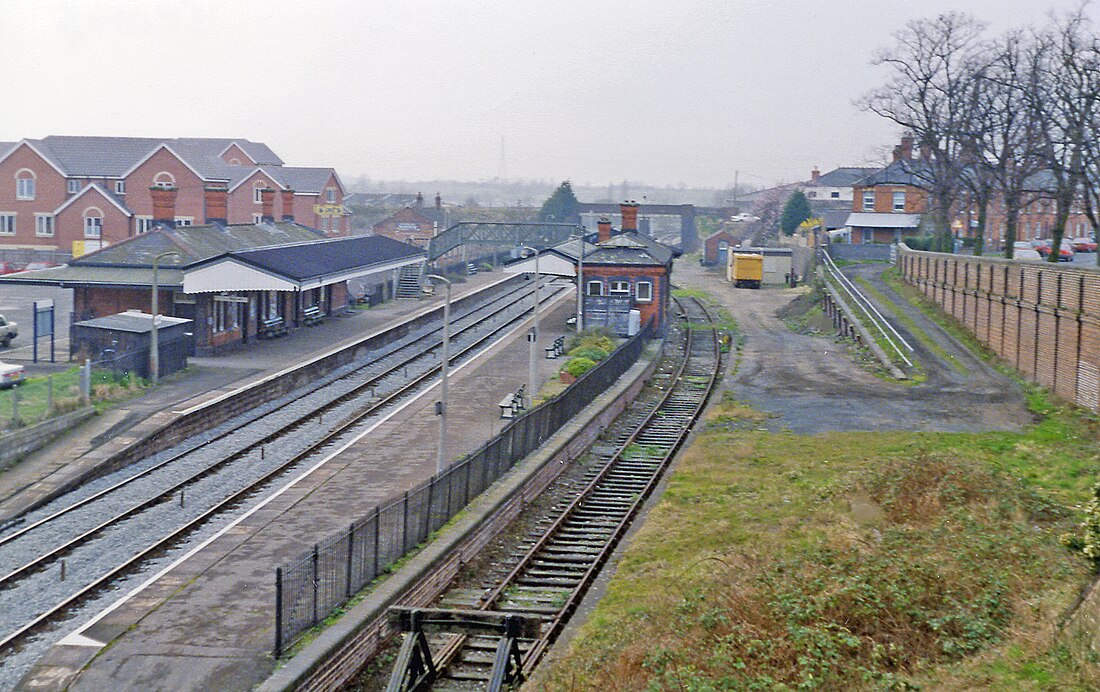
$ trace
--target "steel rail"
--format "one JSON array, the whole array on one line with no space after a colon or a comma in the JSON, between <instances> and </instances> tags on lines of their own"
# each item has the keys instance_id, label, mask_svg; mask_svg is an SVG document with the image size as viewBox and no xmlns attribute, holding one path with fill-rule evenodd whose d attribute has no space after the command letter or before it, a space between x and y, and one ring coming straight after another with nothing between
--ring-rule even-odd
<instances>
[{"instance_id":1,"label":"steel rail","mask_svg":"<svg viewBox=\"0 0 1100 692\"><path fill-rule=\"evenodd\" d=\"M166 550L170 545L203 525L217 514L230 508L298 462L312 454L367 417L392 404L435 376L442 364L435 364L431 368L370 405L341 421L321 438L245 487L223 499L186 523L101 576L11 633L0 638L0 652L46 625L58 614L72 607L92 593L158 551ZM448 359L452 362L457 362L500 332L527 318L525 311L492 332L487 333ZM39 559L16 570L22 576L34 571L36 567L42 566L43 560ZM108 523L114 524L133 516L141 510L132 509ZM144 509L172 496L161 492L154 501L142 503ZM45 557L47 563L58 557L56 553ZM564 288L539 301L550 300ZM428 356L425 351L409 360ZM106 528L106 523L95 530L96 534ZM77 546L66 545L66 553Z\"/></svg>"}]
</instances>

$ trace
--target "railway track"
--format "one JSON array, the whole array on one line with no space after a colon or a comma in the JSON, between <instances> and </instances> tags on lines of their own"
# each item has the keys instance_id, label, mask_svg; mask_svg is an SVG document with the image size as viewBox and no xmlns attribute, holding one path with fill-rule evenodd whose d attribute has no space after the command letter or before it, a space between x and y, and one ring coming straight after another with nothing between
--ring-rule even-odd
<instances>
[{"instance_id":1,"label":"railway track","mask_svg":"<svg viewBox=\"0 0 1100 692\"><path fill-rule=\"evenodd\" d=\"M438 608L413 613L417 631L406 634L406 643L390 681L389 690L495 690L508 681L528 675L561 631L686 438L712 390L722 364L718 333L707 309L693 298L681 302L682 323L670 333L666 352L651 385L588 452L596 456L572 501L564 501L554 514L540 521L540 531L501 563L514 566L509 570L483 575L481 589L458 586L441 596ZM518 616L537 629L537 637L513 633L512 652L505 655L500 634L481 635L474 623L496 622L501 628L508 616ZM460 634L423 634L442 631Z\"/></svg>"},{"instance_id":2,"label":"railway track","mask_svg":"<svg viewBox=\"0 0 1100 692\"><path fill-rule=\"evenodd\" d=\"M25 639L141 563L169 549L220 514L237 507L275 479L356 433L356 429L427 387L438 373L442 325L407 337L373 354L366 363L344 368L328 378L219 427L200 439L155 457L128 477L82 493L53 509L46 507L0 537L0 610L6 614L0 625L0 656L19 647ZM451 364L471 358L497 336L527 318L532 292L525 290L494 297L451 319ZM566 287L549 283L541 287L540 302L550 300Z\"/></svg>"}]
</instances>

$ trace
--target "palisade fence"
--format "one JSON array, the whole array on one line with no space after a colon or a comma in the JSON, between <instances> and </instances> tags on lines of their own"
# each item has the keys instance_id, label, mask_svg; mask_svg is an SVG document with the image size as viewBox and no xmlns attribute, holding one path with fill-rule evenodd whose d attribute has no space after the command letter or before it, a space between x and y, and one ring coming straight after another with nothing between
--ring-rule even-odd
<instances>
[{"instance_id":1,"label":"palisade fence","mask_svg":"<svg viewBox=\"0 0 1100 692\"><path fill-rule=\"evenodd\" d=\"M514 419L497 436L438 475L373 510L341 532L315 544L312 551L276 569L275 656L280 656L287 647L447 522L465 506L611 386L637 359L653 334L650 325L613 352L610 356L551 400Z\"/></svg>"}]
</instances>

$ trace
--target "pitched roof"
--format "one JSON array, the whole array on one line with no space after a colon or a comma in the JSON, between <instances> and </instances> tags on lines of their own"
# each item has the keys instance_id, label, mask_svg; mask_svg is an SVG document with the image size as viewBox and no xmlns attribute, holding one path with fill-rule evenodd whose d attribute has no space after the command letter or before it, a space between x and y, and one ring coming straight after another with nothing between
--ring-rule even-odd
<instances>
[{"instance_id":1,"label":"pitched roof","mask_svg":"<svg viewBox=\"0 0 1100 692\"><path fill-rule=\"evenodd\" d=\"M864 187L869 187L879 185L907 185L917 187L925 187L932 176L928 163L919 159L900 159L854 183Z\"/></svg>"},{"instance_id":2,"label":"pitched roof","mask_svg":"<svg viewBox=\"0 0 1100 692\"><path fill-rule=\"evenodd\" d=\"M261 169L286 189L291 189L298 192L319 194L323 191L328 182L335 174L335 170L331 168L313 167L265 167Z\"/></svg>"},{"instance_id":3,"label":"pitched roof","mask_svg":"<svg viewBox=\"0 0 1100 692\"><path fill-rule=\"evenodd\" d=\"M812 186L835 187L850 187L859 180L879 170L877 167L840 167L826 173L819 175L817 182L807 182L806 185Z\"/></svg>"},{"instance_id":4,"label":"pitched roof","mask_svg":"<svg viewBox=\"0 0 1100 692\"><path fill-rule=\"evenodd\" d=\"M301 281L406 259L425 257L425 250L382 236L354 236L313 242L233 252L232 257L297 281Z\"/></svg>"},{"instance_id":5,"label":"pitched roof","mask_svg":"<svg viewBox=\"0 0 1100 692\"><path fill-rule=\"evenodd\" d=\"M590 255L586 254L585 264L613 264L654 266L652 265L666 266L671 263L675 253L670 247L636 232L627 232L613 236L608 240L597 244L596 248Z\"/></svg>"},{"instance_id":6,"label":"pitched roof","mask_svg":"<svg viewBox=\"0 0 1100 692\"><path fill-rule=\"evenodd\" d=\"M280 222L255 224L184 226L169 230L161 228L123 241L72 260L70 266L151 267L154 257L165 252L174 251L179 255L165 258L158 264L165 267L177 266L184 267L228 252L323 239L324 235L318 231L295 223Z\"/></svg>"}]
</instances>

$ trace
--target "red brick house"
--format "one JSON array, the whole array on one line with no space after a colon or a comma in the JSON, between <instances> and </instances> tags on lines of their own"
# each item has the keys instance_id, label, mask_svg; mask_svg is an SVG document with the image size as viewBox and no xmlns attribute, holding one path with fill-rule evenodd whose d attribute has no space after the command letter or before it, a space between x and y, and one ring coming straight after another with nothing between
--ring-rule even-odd
<instances>
[{"instance_id":1,"label":"red brick house","mask_svg":"<svg viewBox=\"0 0 1100 692\"><path fill-rule=\"evenodd\" d=\"M727 231L723 230L715 233L706 238L704 242L704 263L708 265L715 265L724 266L727 262L729 249L740 245L740 239Z\"/></svg>"},{"instance_id":2,"label":"red brick house","mask_svg":"<svg viewBox=\"0 0 1100 692\"><path fill-rule=\"evenodd\" d=\"M154 221L173 226L201 225L210 222L250 223L293 219L331 236L347 235L348 215L343 206L344 188L333 168L289 168L265 145L241 139L187 138L164 139L148 138L51 136L0 145L0 247L55 251L77 255L150 231ZM162 207L158 217L153 206L159 190L174 190L169 207ZM273 190L266 207L262 189Z\"/></svg>"},{"instance_id":3,"label":"red brick house","mask_svg":"<svg viewBox=\"0 0 1100 692\"><path fill-rule=\"evenodd\" d=\"M372 226L372 234L384 236L425 248L434 236L445 229L445 223L440 194L435 195L435 209L426 209L423 204L423 196L418 192L414 206L405 207Z\"/></svg>"}]
</instances>

